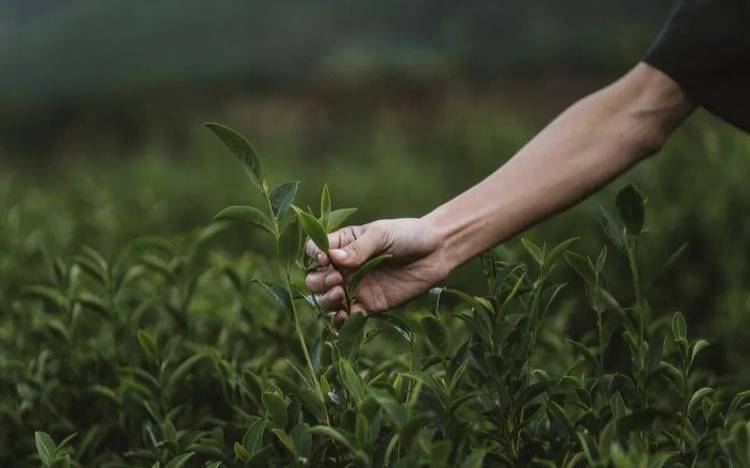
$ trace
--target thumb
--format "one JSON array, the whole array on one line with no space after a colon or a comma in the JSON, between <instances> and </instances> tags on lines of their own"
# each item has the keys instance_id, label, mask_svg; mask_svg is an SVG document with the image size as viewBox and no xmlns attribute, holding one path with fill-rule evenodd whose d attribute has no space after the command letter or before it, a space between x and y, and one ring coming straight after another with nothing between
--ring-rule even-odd
<instances>
[{"instance_id":1,"label":"thumb","mask_svg":"<svg viewBox=\"0 0 750 468\"><path fill-rule=\"evenodd\" d=\"M381 250L384 244L384 235L380 230L374 229L366 229L361 236L350 243L338 249L334 249L329 252L331 261L338 267L355 268L365 263L368 259Z\"/></svg>"}]
</instances>

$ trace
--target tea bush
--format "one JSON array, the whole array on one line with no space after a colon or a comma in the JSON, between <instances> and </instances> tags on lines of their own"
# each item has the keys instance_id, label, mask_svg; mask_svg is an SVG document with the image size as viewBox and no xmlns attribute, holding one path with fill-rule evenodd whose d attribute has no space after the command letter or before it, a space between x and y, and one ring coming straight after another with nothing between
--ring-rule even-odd
<instances>
[{"instance_id":1,"label":"tea bush","mask_svg":"<svg viewBox=\"0 0 750 468\"><path fill-rule=\"evenodd\" d=\"M528 262L511 261L496 250L481 257L486 294L479 296L444 287L432 289L428 308L418 303L402 311L367 317L354 313L338 331L303 285L304 273L315 266L301 254L307 238L325 249L328 233L342 225L355 209L333 208L331 192L324 185L318 210L297 206L298 181L270 186L253 147L241 135L219 124L207 125L239 160L261 200L261 206L231 206L217 213L214 223L178 237L137 237L110 259L86 245L75 256L51 257L46 281L12 276L28 260L30 239L14 234L17 224L10 216L3 228L2 244L8 253L2 264L4 300L0 314L0 461L5 466L350 466L549 466L572 467L750 466L750 429L746 407L750 392L737 392L701 364L701 354L710 344L691 335L682 313L653 309L648 299L661 277L671 275L682 247L652 276L644 273L640 244L644 241L645 200L632 185L617 193L614 212L602 210L603 224L611 244L592 258L575 252L576 237L553 246L522 240ZM249 251L237 257L225 254L215 236L240 229L245 223L269 238L275 255ZM613 294L604 266L616 254L628 264L629 293ZM591 321L587 334L564 338L570 309L586 306ZM563 300L567 285L556 283L554 269L571 268L580 278L581 301ZM347 308L356 300L357 281L389 257L373 258L354 275L347 288ZM13 290L22 279L28 285Z\"/></svg>"}]
</instances>

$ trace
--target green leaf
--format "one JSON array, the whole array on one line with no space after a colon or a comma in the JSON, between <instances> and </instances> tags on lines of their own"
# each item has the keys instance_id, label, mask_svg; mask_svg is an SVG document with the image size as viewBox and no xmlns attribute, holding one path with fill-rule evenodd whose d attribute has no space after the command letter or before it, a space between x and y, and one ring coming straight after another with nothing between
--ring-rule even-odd
<instances>
[{"instance_id":1,"label":"green leaf","mask_svg":"<svg viewBox=\"0 0 750 468\"><path fill-rule=\"evenodd\" d=\"M714 392L714 389L710 387L703 387L696 391L691 397L688 404L687 413L686 417L689 417L692 413L695 407L702 399L706 397L710 394Z\"/></svg>"},{"instance_id":2,"label":"green leaf","mask_svg":"<svg viewBox=\"0 0 750 468\"><path fill-rule=\"evenodd\" d=\"M155 340L151 334L145 330L141 329L137 333L138 340L141 347L148 357L155 363L159 363L159 355L157 345Z\"/></svg>"},{"instance_id":3,"label":"green leaf","mask_svg":"<svg viewBox=\"0 0 750 468\"><path fill-rule=\"evenodd\" d=\"M471 453L466 457L461 465L461 468L482 468L486 452L484 449L473 449Z\"/></svg>"},{"instance_id":4,"label":"green leaf","mask_svg":"<svg viewBox=\"0 0 750 468\"><path fill-rule=\"evenodd\" d=\"M338 346L342 357L351 358L358 352L361 345L367 320L367 316L362 313L354 313L345 320L344 324L339 332Z\"/></svg>"},{"instance_id":5,"label":"green leaf","mask_svg":"<svg viewBox=\"0 0 750 468\"><path fill-rule=\"evenodd\" d=\"M645 218L645 200L639 190L632 185L628 185L618 192L616 199L616 205L620 216L628 232L634 235L639 235L643 230Z\"/></svg>"},{"instance_id":6,"label":"green leaf","mask_svg":"<svg viewBox=\"0 0 750 468\"><path fill-rule=\"evenodd\" d=\"M345 223L348 218L359 210L356 208L344 208L331 211L328 218L328 222L325 226L327 232L331 232L335 231L341 227Z\"/></svg>"},{"instance_id":7,"label":"green leaf","mask_svg":"<svg viewBox=\"0 0 750 468\"><path fill-rule=\"evenodd\" d=\"M214 221L234 221L247 223L260 228L274 236L275 234L273 225L266 215L256 208L248 206L230 206L222 210L214 217Z\"/></svg>"},{"instance_id":8,"label":"green leaf","mask_svg":"<svg viewBox=\"0 0 750 468\"><path fill-rule=\"evenodd\" d=\"M257 418L248 428L243 437L242 442L242 446L246 449L249 454L253 454L262 448L263 444L263 439L266 427L267 420L263 418Z\"/></svg>"},{"instance_id":9,"label":"green leaf","mask_svg":"<svg viewBox=\"0 0 750 468\"><path fill-rule=\"evenodd\" d=\"M590 260L586 257L572 251L566 251L564 257L569 266L583 279L588 283L596 283L596 275Z\"/></svg>"},{"instance_id":10,"label":"green leaf","mask_svg":"<svg viewBox=\"0 0 750 468\"><path fill-rule=\"evenodd\" d=\"M176 367L169 377L168 388L173 389L183 380L190 371L194 367L203 359L207 357L205 353L199 352L189 357Z\"/></svg>"},{"instance_id":11,"label":"green leaf","mask_svg":"<svg viewBox=\"0 0 750 468\"><path fill-rule=\"evenodd\" d=\"M691 351L690 366L692 367L695 359L702 350L709 346L709 344L706 340L700 339L694 343Z\"/></svg>"},{"instance_id":12,"label":"green leaf","mask_svg":"<svg viewBox=\"0 0 750 468\"><path fill-rule=\"evenodd\" d=\"M310 214L294 205L292 205L292 208L295 212L302 228L307 235L318 247L318 248L324 252L328 252L330 249L328 238L326 231L316 218Z\"/></svg>"},{"instance_id":13,"label":"green leaf","mask_svg":"<svg viewBox=\"0 0 750 468\"><path fill-rule=\"evenodd\" d=\"M541 266L544 262L544 253L542 249L530 240L525 238L521 238L521 241L524 247L534 260Z\"/></svg>"},{"instance_id":14,"label":"green leaf","mask_svg":"<svg viewBox=\"0 0 750 468\"><path fill-rule=\"evenodd\" d=\"M599 457L595 442L589 433L579 432L578 431L577 435L588 462L589 462L591 466L596 465Z\"/></svg>"},{"instance_id":15,"label":"green leaf","mask_svg":"<svg viewBox=\"0 0 750 468\"><path fill-rule=\"evenodd\" d=\"M323 227L327 229L331 211L331 200L329 188L327 183L325 183L322 190L321 194L320 207L320 222Z\"/></svg>"},{"instance_id":16,"label":"green leaf","mask_svg":"<svg viewBox=\"0 0 750 468\"><path fill-rule=\"evenodd\" d=\"M55 443L52 439L46 432L36 431L35 434L35 440L37 452L44 466L49 466L54 458L57 447Z\"/></svg>"},{"instance_id":17,"label":"green leaf","mask_svg":"<svg viewBox=\"0 0 750 468\"><path fill-rule=\"evenodd\" d=\"M580 237L573 237L562 242L553 248L546 256L545 260L545 264L548 268L552 266L556 263L560 256L564 254L569 246L580 239Z\"/></svg>"},{"instance_id":18,"label":"green leaf","mask_svg":"<svg viewBox=\"0 0 750 468\"><path fill-rule=\"evenodd\" d=\"M169 462L167 464L164 468L180 468L184 466L190 458L191 458L196 454L193 452L187 452L189 453L182 454L175 457Z\"/></svg>"},{"instance_id":19,"label":"green leaf","mask_svg":"<svg viewBox=\"0 0 750 468\"><path fill-rule=\"evenodd\" d=\"M599 367L598 366L598 361L594 354L588 347L583 344L572 339L566 338L566 341L574 347L576 351L582 355L589 363L589 364L595 368Z\"/></svg>"},{"instance_id":20,"label":"green leaf","mask_svg":"<svg viewBox=\"0 0 750 468\"><path fill-rule=\"evenodd\" d=\"M300 423L292 429L290 436L299 455L306 458L310 458L312 451L312 434L310 431L310 426L306 423Z\"/></svg>"},{"instance_id":21,"label":"green leaf","mask_svg":"<svg viewBox=\"0 0 750 468\"><path fill-rule=\"evenodd\" d=\"M358 407L363 401L365 397L365 385L361 377L357 374L352 365L347 359L341 359L338 363L338 371L341 382L354 402L355 402Z\"/></svg>"},{"instance_id":22,"label":"green leaf","mask_svg":"<svg viewBox=\"0 0 750 468\"><path fill-rule=\"evenodd\" d=\"M409 344L413 343L414 337L414 333L408 324L400 318L390 314L378 314L373 316L376 320L380 320L384 322L391 328L404 338Z\"/></svg>"},{"instance_id":23,"label":"green leaf","mask_svg":"<svg viewBox=\"0 0 750 468\"><path fill-rule=\"evenodd\" d=\"M284 307L285 311L291 316L292 312L292 300L287 289L282 286L272 282L255 279L251 280L251 284L258 284L271 295L274 300Z\"/></svg>"},{"instance_id":24,"label":"green leaf","mask_svg":"<svg viewBox=\"0 0 750 468\"><path fill-rule=\"evenodd\" d=\"M293 442L289 435L282 429L275 428L270 430L279 440L282 444L294 457L296 459L299 455Z\"/></svg>"},{"instance_id":25,"label":"green leaf","mask_svg":"<svg viewBox=\"0 0 750 468\"><path fill-rule=\"evenodd\" d=\"M687 328L685 319L683 315L679 312L675 312L672 318L672 330L675 341L681 341L687 339Z\"/></svg>"},{"instance_id":26,"label":"green leaf","mask_svg":"<svg viewBox=\"0 0 750 468\"><path fill-rule=\"evenodd\" d=\"M423 330L436 352L443 354L448 353L448 333L444 324L437 318L431 315L427 315L420 320L421 325Z\"/></svg>"},{"instance_id":27,"label":"green leaf","mask_svg":"<svg viewBox=\"0 0 750 468\"><path fill-rule=\"evenodd\" d=\"M287 423L287 403L283 398L272 392L264 392L261 397L263 405L275 425L280 428L285 428Z\"/></svg>"},{"instance_id":28,"label":"green leaf","mask_svg":"<svg viewBox=\"0 0 750 468\"><path fill-rule=\"evenodd\" d=\"M357 412L355 420L355 439L358 447L363 448L369 447L370 443L370 426L369 422L367 418L363 412Z\"/></svg>"},{"instance_id":29,"label":"green leaf","mask_svg":"<svg viewBox=\"0 0 750 468\"><path fill-rule=\"evenodd\" d=\"M384 254L372 258L362 265L356 271L351 277L348 285L351 295L355 294L361 282L365 276L383 262L393 257L391 254Z\"/></svg>"},{"instance_id":30,"label":"green leaf","mask_svg":"<svg viewBox=\"0 0 750 468\"><path fill-rule=\"evenodd\" d=\"M293 182L285 183L277 187L270 192L269 196L271 203L272 209L277 220L281 220L288 213L291 206L294 202L298 191L299 183L300 182Z\"/></svg>"},{"instance_id":31,"label":"green leaf","mask_svg":"<svg viewBox=\"0 0 750 468\"><path fill-rule=\"evenodd\" d=\"M235 456L239 459L244 462L246 462L251 458L251 454L238 442L235 442L233 447L234 449Z\"/></svg>"},{"instance_id":32,"label":"green leaf","mask_svg":"<svg viewBox=\"0 0 750 468\"><path fill-rule=\"evenodd\" d=\"M251 180L258 188L262 188L262 174L261 165L254 149L247 139L234 130L218 123L206 123L205 126L211 130L239 160L248 174Z\"/></svg>"},{"instance_id":33,"label":"green leaf","mask_svg":"<svg viewBox=\"0 0 750 468\"><path fill-rule=\"evenodd\" d=\"M310 431L312 434L316 434L323 435L342 445L346 448L351 452L354 452L355 450L354 446L350 440L350 437L346 436L340 431L332 427L328 426L319 425L311 428Z\"/></svg>"},{"instance_id":34,"label":"green leaf","mask_svg":"<svg viewBox=\"0 0 750 468\"><path fill-rule=\"evenodd\" d=\"M42 300L47 303L55 306L59 308L65 308L67 301L64 295L57 290L48 286L38 285L34 285L30 286L25 286L21 289L23 294Z\"/></svg>"},{"instance_id":35,"label":"green leaf","mask_svg":"<svg viewBox=\"0 0 750 468\"><path fill-rule=\"evenodd\" d=\"M440 441L432 444L430 457L431 461L430 466L448 466L448 461L453 447L452 442L448 439L444 439Z\"/></svg>"},{"instance_id":36,"label":"green leaf","mask_svg":"<svg viewBox=\"0 0 750 468\"><path fill-rule=\"evenodd\" d=\"M288 222L282 229L278 242L279 256L282 262L293 262L300 255L301 239L301 232L296 218L293 218L292 221Z\"/></svg>"}]
</instances>

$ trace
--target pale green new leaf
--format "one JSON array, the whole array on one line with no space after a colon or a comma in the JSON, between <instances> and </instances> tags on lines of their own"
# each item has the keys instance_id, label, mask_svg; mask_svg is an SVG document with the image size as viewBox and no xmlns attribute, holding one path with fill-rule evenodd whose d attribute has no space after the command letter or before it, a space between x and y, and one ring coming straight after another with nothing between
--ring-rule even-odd
<instances>
[{"instance_id":1,"label":"pale green new leaf","mask_svg":"<svg viewBox=\"0 0 750 468\"><path fill-rule=\"evenodd\" d=\"M44 466L50 466L50 464L54 458L57 447L55 443L47 432L37 431L35 433L35 440L37 452Z\"/></svg>"},{"instance_id":2,"label":"pale green new leaf","mask_svg":"<svg viewBox=\"0 0 750 468\"><path fill-rule=\"evenodd\" d=\"M330 191L327 183L325 183L322 190L321 194L320 207L320 222L323 227L327 228L330 216L331 210L331 202Z\"/></svg>"},{"instance_id":3,"label":"pale green new leaf","mask_svg":"<svg viewBox=\"0 0 750 468\"><path fill-rule=\"evenodd\" d=\"M347 220L351 216L359 210L356 208L343 208L341 209L332 210L329 215L327 224L324 225L328 233L335 231L341 227Z\"/></svg>"},{"instance_id":4,"label":"pale green new leaf","mask_svg":"<svg viewBox=\"0 0 750 468\"><path fill-rule=\"evenodd\" d=\"M295 212L302 227L302 228L309 238L316 244L318 248L324 252L328 252L330 249L328 237L326 230L316 218L307 212L292 204L292 208Z\"/></svg>"}]
</instances>

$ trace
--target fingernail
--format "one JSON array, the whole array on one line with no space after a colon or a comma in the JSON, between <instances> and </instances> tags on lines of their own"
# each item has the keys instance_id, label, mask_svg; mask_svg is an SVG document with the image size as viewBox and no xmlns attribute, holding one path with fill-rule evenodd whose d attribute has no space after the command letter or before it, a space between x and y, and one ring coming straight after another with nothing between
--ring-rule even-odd
<instances>
[{"instance_id":1,"label":"fingernail","mask_svg":"<svg viewBox=\"0 0 750 468\"><path fill-rule=\"evenodd\" d=\"M322 264L325 260L325 254L323 253L319 253L318 252L317 257L318 262Z\"/></svg>"},{"instance_id":2,"label":"fingernail","mask_svg":"<svg viewBox=\"0 0 750 468\"><path fill-rule=\"evenodd\" d=\"M335 249L330 251L331 255L335 257L339 260L344 260L348 257L348 253L345 250L341 249Z\"/></svg>"}]
</instances>

